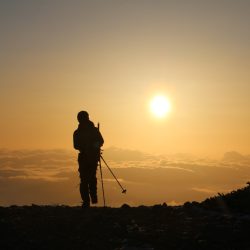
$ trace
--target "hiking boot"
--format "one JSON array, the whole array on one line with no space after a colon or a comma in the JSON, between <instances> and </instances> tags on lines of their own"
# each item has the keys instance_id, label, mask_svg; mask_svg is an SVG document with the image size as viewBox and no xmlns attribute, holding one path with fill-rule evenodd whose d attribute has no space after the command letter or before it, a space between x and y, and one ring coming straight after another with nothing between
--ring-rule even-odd
<instances>
[{"instance_id":1,"label":"hiking boot","mask_svg":"<svg viewBox=\"0 0 250 250\"><path fill-rule=\"evenodd\" d=\"M97 204L98 202L97 196L92 196L94 197L91 197L92 204Z\"/></svg>"},{"instance_id":2,"label":"hiking boot","mask_svg":"<svg viewBox=\"0 0 250 250\"><path fill-rule=\"evenodd\" d=\"M88 202L83 202L82 204L82 208L89 208L90 207L90 203Z\"/></svg>"}]
</instances>

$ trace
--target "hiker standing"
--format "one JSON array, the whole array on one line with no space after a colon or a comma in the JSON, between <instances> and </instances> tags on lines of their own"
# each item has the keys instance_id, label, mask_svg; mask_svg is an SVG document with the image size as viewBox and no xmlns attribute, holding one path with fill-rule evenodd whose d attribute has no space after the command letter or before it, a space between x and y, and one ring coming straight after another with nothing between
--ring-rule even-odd
<instances>
[{"instance_id":1,"label":"hiker standing","mask_svg":"<svg viewBox=\"0 0 250 250\"><path fill-rule=\"evenodd\" d=\"M89 114L85 111L80 111L77 116L79 124L77 130L74 131L73 138L74 148L79 151L78 159L79 169L78 169L80 176L80 192L83 202L82 207L90 207L90 197L92 204L98 203L97 196L97 181L96 174L99 158L100 160L100 149L104 142L103 138L97 127L95 127L93 122L89 120Z\"/></svg>"}]
</instances>

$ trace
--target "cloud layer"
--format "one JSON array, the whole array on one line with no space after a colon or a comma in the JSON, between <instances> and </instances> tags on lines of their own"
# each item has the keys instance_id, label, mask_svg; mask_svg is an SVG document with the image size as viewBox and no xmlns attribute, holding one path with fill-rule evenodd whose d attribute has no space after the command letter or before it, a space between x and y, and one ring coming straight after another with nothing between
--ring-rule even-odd
<instances>
[{"instance_id":1,"label":"cloud layer","mask_svg":"<svg viewBox=\"0 0 250 250\"><path fill-rule=\"evenodd\" d=\"M236 188L242 187L246 182L250 180L250 157L241 155L236 152L230 152L225 154L224 158L220 161L196 158L184 155L158 156L146 154L138 151L118 149L119 148L107 148L103 155L105 159L123 186L128 190L126 195L122 194L119 187L107 168L103 162L103 170L104 182L107 204L110 206L119 206L124 203L128 203L132 205L149 205L166 202L169 204L181 204L186 201L196 200L199 201L214 195L218 192L226 192ZM13 151L2 149L0 152L0 205L9 205L16 204L20 205L33 203L40 204L59 204L78 205L81 201L78 188L79 182L77 160L77 153L72 151L60 150L27 150ZM99 205L102 205L101 189L99 171L98 172L98 181Z\"/></svg>"}]
</instances>

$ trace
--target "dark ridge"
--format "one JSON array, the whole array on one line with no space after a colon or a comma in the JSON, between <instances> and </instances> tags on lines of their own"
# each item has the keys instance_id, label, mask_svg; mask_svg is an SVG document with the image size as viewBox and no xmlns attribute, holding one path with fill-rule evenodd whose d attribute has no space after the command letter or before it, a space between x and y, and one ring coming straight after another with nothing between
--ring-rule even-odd
<instances>
[{"instance_id":1,"label":"dark ridge","mask_svg":"<svg viewBox=\"0 0 250 250\"><path fill-rule=\"evenodd\" d=\"M146 250L161 249L250 249L249 233L250 229L249 190L250 188L249 182L247 187L232 192L228 194L221 194L215 197L210 198L200 203L196 202L188 202L181 206L169 207L166 203L152 206L146 206L132 207L126 204L119 208L109 208L95 207L88 209L83 209L80 207L58 206L20 206L0 207L0 229L1 233L0 244L1 249L90 249L106 249L127 250L142 249Z\"/></svg>"},{"instance_id":2,"label":"dark ridge","mask_svg":"<svg viewBox=\"0 0 250 250\"><path fill-rule=\"evenodd\" d=\"M200 203L200 206L207 209L225 212L229 213L232 212L246 212L246 213L250 212L250 182L248 182L246 187L231 192L227 194L222 194L218 193L218 195L214 197L209 198Z\"/></svg>"}]
</instances>

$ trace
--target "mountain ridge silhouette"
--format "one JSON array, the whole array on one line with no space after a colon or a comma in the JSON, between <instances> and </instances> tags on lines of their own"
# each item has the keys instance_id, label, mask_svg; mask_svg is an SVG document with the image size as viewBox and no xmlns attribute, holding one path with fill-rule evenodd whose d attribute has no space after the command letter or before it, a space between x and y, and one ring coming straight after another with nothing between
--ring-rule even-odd
<instances>
[{"instance_id":1,"label":"mountain ridge silhouette","mask_svg":"<svg viewBox=\"0 0 250 250\"><path fill-rule=\"evenodd\" d=\"M80 207L37 205L0 207L0 215L1 243L2 249L124 249L229 249L249 249L250 245L249 235L250 219L250 183L245 187L226 194L221 194L207 199L201 202L187 202L182 206L169 206L165 203L152 206L144 206L132 207L127 204L122 205L120 208L100 207L95 207L88 209L83 209ZM220 205L224 203L224 207Z\"/></svg>"}]
</instances>

